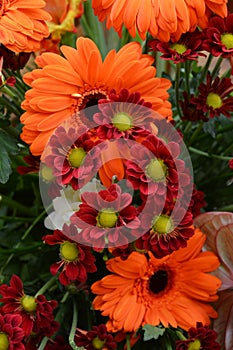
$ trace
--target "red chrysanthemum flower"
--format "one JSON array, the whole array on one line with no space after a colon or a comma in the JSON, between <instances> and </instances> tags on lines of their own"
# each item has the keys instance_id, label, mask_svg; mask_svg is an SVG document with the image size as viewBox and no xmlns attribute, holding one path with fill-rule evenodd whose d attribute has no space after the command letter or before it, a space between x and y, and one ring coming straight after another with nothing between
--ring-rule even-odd
<instances>
[{"instance_id":1,"label":"red chrysanthemum flower","mask_svg":"<svg viewBox=\"0 0 233 350\"><path fill-rule=\"evenodd\" d=\"M151 251L156 258L162 258L167 255L172 253L174 251L187 246L187 241L194 235L193 218L192 213L183 208L181 205L175 207L174 205L170 206L165 204L164 208L161 213L156 214L156 204L152 198L151 203L148 207L151 208L151 213L145 213L145 215L142 215L142 225L146 223L150 220L151 225L149 230L141 237L135 242L135 246L136 250L141 251L145 250L147 251Z\"/></svg>"},{"instance_id":2,"label":"red chrysanthemum flower","mask_svg":"<svg viewBox=\"0 0 233 350\"><path fill-rule=\"evenodd\" d=\"M176 341L176 350L187 350L191 349L196 350L194 349L209 350L220 350L221 348L220 344L215 341L217 338L217 333L213 330L208 327L203 325L201 322L197 322L196 328L193 327L189 329L188 333L189 339L185 340Z\"/></svg>"},{"instance_id":3,"label":"red chrysanthemum flower","mask_svg":"<svg viewBox=\"0 0 233 350\"><path fill-rule=\"evenodd\" d=\"M45 164L50 168L51 168L56 181L60 186L70 184L75 191L87 183L98 169L99 155L100 152L96 146L100 141L98 140L94 142L84 126L77 129L71 127L66 130L63 126L59 126L51 137L48 144L48 154L45 158Z\"/></svg>"},{"instance_id":4,"label":"red chrysanthemum flower","mask_svg":"<svg viewBox=\"0 0 233 350\"><path fill-rule=\"evenodd\" d=\"M90 247L85 246L78 243L71 238L77 239L78 232L76 227L72 225L68 226L68 225L64 223L62 231L58 230L54 231L53 235L47 235L42 238L44 242L50 245L60 245L60 256L61 260L51 265L50 270L54 276L61 268L62 270L59 275L59 280L61 284L66 285L76 281L85 282L87 279L87 273L92 273L96 271L95 258L91 252Z\"/></svg>"},{"instance_id":5,"label":"red chrysanthemum flower","mask_svg":"<svg viewBox=\"0 0 233 350\"><path fill-rule=\"evenodd\" d=\"M183 115L181 116L182 120L186 120L194 122L197 121L201 120L205 122L209 120L208 119L204 112L201 110L196 108L196 104L191 102L194 97L193 93L189 96L187 92L185 90L183 93L184 100L180 100L179 103L182 110Z\"/></svg>"},{"instance_id":6,"label":"red chrysanthemum flower","mask_svg":"<svg viewBox=\"0 0 233 350\"><path fill-rule=\"evenodd\" d=\"M98 126L96 131L97 135L100 139L117 139L122 137L125 138L137 139L139 137L145 137L148 133L152 131L150 123L154 121L153 115L152 104L141 99L141 95L139 92L131 93L127 89L123 88L118 95L114 89L110 91L108 99L103 99L99 100L98 105L99 112L94 114L93 118Z\"/></svg>"},{"instance_id":7,"label":"red chrysanthemum flower","mask_svg":"<svg viewBox=\"0 0 233 350\"><path fill-rule=\"evenodd\" d=\"M194 187L192 197L190 202L189 209L192 213L193 217L194 218L200 214L201 213L201 209L206 206L206 203L204 199L205 195L203 191L197 190L196 186L194 184Z\"/></svg>"},{"instance_id":8,"label":"red chrysanthemum flower","mask_svg":"<svg viewBox=\"0 0 233 350\"><path fill-rule=\"evenodd\" d=\"M220 56L224 58L233 56L233 14L229 14L226 18L221 18L217 16L213 17L209 20L208 28L204 30L204 36L203 49L209 52L214 56Z\"/></svg>"},{"instance_id":9,"label":"red chrysanthemum flower","mask_svg":"<svg viewBox=\"0 0 233 350\"><path fill-rule=\"evenodd\" d=\"M233 92L233 84L230 78L221 78L217 77L213 80L210 74L208 74L206 79L206 83L201 83L199 87L199 95L191 99L191 103L196 104L196 108L201 111L208 114L210 118L212 118L221 114L225 115L225 116L230 118L233 110L233 97L229 94Z\"/></svg>"},{"instance_id":10,"label":"red chrysanthemum flower","mask_svg":"<svg viewBox=\"0 0 233 350\"><path fill-rule=\"evenodd\" d=\"M170 142L166 144L159 138L154 135L150 134L146 139L139 144L135 144L130 148L131 159L126 161L126 177L132 184L135 190L140 190L142 196L145 196L153 194L159 199L165 200L164 195L172 203L177 196L179 188L179 182L181 182L183 187L185 187L190 184L190 177L183 161L178 158L180 154L180 148L178 143L174 142Z\"/></svg>"},{"instance_id":11,"label":"red chrysanthemum flower","mask_svg":"<svg viewBox=\"0 0 233 350\"><path fill-rule=\"evenodd\" d=\"M49 339L49 340L44 349L45 350L72 350L72 347L66 342L62 336L58 336L54 339Z\"/></svg>"},{"instance_id":12,"label":"red chrysanthemum flower","mask_svg":"<svg viewBox=\"0 0 233 350\"><path fill-rule=\"evenodd\" d=\"M230 169L233 169L233 158L229 161L228 165L229 164Z\"/></svg>"},{"instance_id":13,"label":"red chrysanthemum flower","mask_svg":"<svg viewBox=\"0 0 233 350\"><path fill-rule=\"evenodd\" d=\"M126 244L132 237L132 229L139 228L140 222L137 216L137 209L131 205L132 201L131 193L123 192L118 184L113 184L108 189L97 192L87 192L83 194L81 198L83 202L79 207L79 211L72 215L70 219L72 223L81 229L80 235L82 236L82 240L97 249L103 249L106 243L111 246Z\"/></svg>"},{"instance_id":14,"label":"red chrysanthemum flower","mask_svg":"<svg viewBox=\"0 0 233 350\"><path fill-rule=\"evenodd\" d=\"M188 60L197 60L198 56L203 56L204 54L200 52L202 49L202 32L197 31L184 33L177 42L163 42L157 39L150 41L149 45L153 50L161 52L162 54L159 58L166 60L171 60L175 63L184 62Z\"/></svg>"},{"instance_id":15,"label":"red chrysanthemum flower","mask_svg":"<svg viewBox=\"0 0 233 350\"><path fill-rule=\"evenodd\" d=\"M78 346L83 347L87 350L97 350L95 349L104 350L115 350L117 347L117 345L113 338L113 336L107 332L107 330L106 325L102 324L101 324L97 326L93 326L91 331L86 331L78 329L77 330L75 337L75 342Z\"/></svg>"},{"instance_id":16,"label":"red chrysanthemum flower","mask_svg":"<svg viewBox=\"0 0 233 350\"><path fill-rule=\"evenodd\" d=\"M46 336L51 336L58 328L58 323L54 321L53 312L57 305L57 301L53 300L48 301L44 295L39 295L35 297L25 294L22 281L17 275L12 275L10 282L10 287L6 284L2 284L0 287L0 294L1 296L0 301L4 304L1 308L1 313L12 313L19 314L22 318L22 327L25 333L25 336L29 336L32 332L37 333L41 333Z\"/></svg>"},{"instance_id":17,"label":"red chrysanthemum flower","mask_svg":"<svg viewBox=\"0 0 233 350\"><path fill-rule=\"evenodd\" d=\"M22 326L22 318L20 315L14 314L0 314L0 349L3 350L24 350L25 348L24 344L23 343L23 339L25 335Z\"/></svg>"}]
</instances>

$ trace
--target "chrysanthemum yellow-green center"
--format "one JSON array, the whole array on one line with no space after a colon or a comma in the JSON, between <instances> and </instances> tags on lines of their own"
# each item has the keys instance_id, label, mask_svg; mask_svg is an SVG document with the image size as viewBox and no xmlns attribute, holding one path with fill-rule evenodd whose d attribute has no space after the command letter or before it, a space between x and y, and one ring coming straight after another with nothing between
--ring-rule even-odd
<instances>
[{"instance_id":1,"label":"chrysanthemum yellow-green center","mask_svg":"<svg viewBox=\"0 0 233 350\"><path fill-rule=\"evenodd\" d=\"M115 114L113 118L112 117L112 122L115 127L120 131L125 131L129 130L132 126L132 120L131 116L126 113L122 112L118 112L120 113Z\"/></svg>"},{"instance_id":2,"label":"chrysanthemum yellow-green center","mask_svg":"<svg viewBox=\"0 0 233 350\"><path fill-rule=\"evenodd\" d=\"M1 332L0 335L0 350L8 350L9 346L9 342L7 334L3 332Z\"/></svg>"},{"instance_id":3,"label":"chrysanthemum yellow-green center","mask_svg":"<svg viewBox=\"0 0 233 350\"><path fill-rule=\"evenodd\" d=\"M41 173L40 171L43 180L49 182L53 180L53 178L54 178L52 169L44 165L41 168Z\"/></svg>"},{"instance_id":4,"label":"chrysanthemum yellow-green center","mask_svg":"<svg viewBox=\"0 0 233 350\"><path fill-rule=\"evenodd\" d=\"M154 159L150 161L146 168L146 174L153 180L157 182L161 182L165 180L166 178L167 171L167 167L161 159Z\"/></svg>"},{"instance_id":5,"label":"chrysanthemum yellow-green center","mask_svg":"<svg viewBox=\"0 0 233 350\"><path fill-rule=\"evenodd\" d=\"M21 299L21 305L24 310L29 313L32 313L36 311L37 305L36 301L34 297L29 295L24 295Z\"/></svg>"},{"instance_id":6,"label":"chrysanthemum yellow-green center","mask_svg":"<svg viewBox=\"0 0 233 350\"><path fill-rule=\"evenodd\" d=\"M100 211L98 215L97 220L98 226L105 228L111 228L115 226L117 222L118 216L116 212L110 209L105 209L101 211Z\"/></svg>"},{"instance_id":7,"label":"chrysanthemum yellow-green center","mask_svg":"<svg viewBox=\"0 0 233 350\"><path fill-rule=\"evenodd\" d=\"M79 168L82 163L86 155L86 154L85 150L81 147L79 148L73 148L70 152L68 156L68 159L69 163L72 168Z\"/></svg>"},{"instance_id":8,"label":"chrysanthemum yellow-green center","mask_svg":"<svg viewBox=\"0 0 233 350\"><path fill-rule=\"evenodd\" d=\"M157 233L160 234L165 234L170 232L171 230L172 232L173 224L172 220L169 216L165 215L161 215L159 216L154 218L152 226L152 230Z\"/></svg>"},{"instance_id":9,"label":"chrysanthemum yellow-green center","mask_svg":"<svg viewBox=\"0 0 233 350\"><path fill-rule=\"evenodd\" d=\"M188 346L188 350L200 350L201 348L201 343L197 338L195 341L190 343Z\"/></svg>"},{"instance_id":10,"label":"chrysanthemum yellow-green center","mask_svg":"<svg viewBox=\"0 0 233 350\"><path fill-rule=\"evenodd\" d=\"M182 53L186 52L187 48L185 45L176 43L172 45L171 48L177 52L179 54L184 54Z\"/></svg>"},{"instance_id":11,"label":"chrysanthemum yellow-green center","mask_svg":"<svg viewBox=\"0 0 233 350\"><path fill-rule=\"evenodd\" d=\"M103 340L101 340L97 337L96 337L92 340L92 344L95 349L99 350L103 349L105 342L105 340L101 341Z\"/></svg>"},{"instance_id":12,"label":"chrysanthemum yellow-green center","mask_svg":"<svg viewBox=\"0 0 233 350\"><path fill-rule=\"evenodd\" d=\"M221 35L221 42L225 45L228 50L233 48L233 34L229 33L223 33L225 34Z\"/></svg>"},{"instance_id":13,"label":"chrysanthemum yellow-green center","mask_svg":"<svg viewBox=\"0 0 233 350\"><path fill-rule=\"evenodd\" d=\"M209 93L207 97L206 102L208 106L214 108L214 109L221 108L221 107L223 103L221 98L218 94L214 93L210 92L212 93Z\"/></svg>"},{"instance_id":14,"label":"chrysanthemum yellow-green center","mask_svg":"<svg viewBox=\"0 0 233 350\"><path fill-rule=\"evenodd\" d=\"M60 248L60 252L62 256L63 259L69 262L73 262L73 261L77 260L79 253L78 247L77 247L76 243L72 243L72 242L67 241L63 243Z\"/></svg>"}]
</instances>

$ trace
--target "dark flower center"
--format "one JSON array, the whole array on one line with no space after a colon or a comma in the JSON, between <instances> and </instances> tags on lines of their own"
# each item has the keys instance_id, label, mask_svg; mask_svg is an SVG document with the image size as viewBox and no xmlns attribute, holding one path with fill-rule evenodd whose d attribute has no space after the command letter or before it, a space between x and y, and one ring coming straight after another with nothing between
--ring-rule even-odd
<instances>
[{"instance_id":1,"label":"dark flower center","mask_svg":"<svg viewBox=\"0 0 233 350\"><path fill-rule=\"evenodd\" d=\"M86 92L83 94L82 95L81 100L78 104L79 106L79 110L90 107L96 105L98 105L98 101L101 99L105 99L107 98L107 94L104 91L100 90L93 90Z\"/></svg>"},{"instance_id":2,"label":"dark flower center","mask_svg":"<svg viewBox=\"0 0 233 350\"><path fill-rule=\"evenodd\" d=\"M150 278L149 283L149 289L152 293L157 294L161 292L167 287L168 283L168 274L166 270L159 270L153 274Z\"/></svg>"}]
</instances>

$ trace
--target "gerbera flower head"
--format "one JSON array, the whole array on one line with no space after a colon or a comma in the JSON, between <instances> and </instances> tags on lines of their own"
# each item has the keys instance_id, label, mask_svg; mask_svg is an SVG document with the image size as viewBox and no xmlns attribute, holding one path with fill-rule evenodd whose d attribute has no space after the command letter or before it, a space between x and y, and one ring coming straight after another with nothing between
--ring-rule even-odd
<instances>
[{"instance_id":1,"label":"gerbera flower head","mask_svg":"<svg viewBox=\"0 0 233 350\"><path fill-rule=\"evenodd\" d=\"M0 349L5 350L24 350L25 348L24 343L23 345L24 331L22 328L22 318L20 315L12 314L8 313L10 314L0 314Z\"/></svg>"},{"instance_id":2,"label":"gerbera flower head","mask_svg":"<svg viewBox=\"0 0 233 350\"><path fill-rule=\"evenodd\" d=\"M51 336L58 328L58 323L54 320L53 311L57 305L57 301L53 300L48 301L44 295L39 295L35 297L25 294L22 281L17 275L12 275L10 282L10 287L6 284L2 284L0 287L0 293L1 297L0 300L3 304L1 308L1 312L5 314L9 313L13 313L22 316L22 324L21 326L24 331L25 336L29 336L32 332L37 333L41 333L45 336Z\"/></svg>"},{"instance_id":3,"label":"gerbera flower head","mask_svg":"<svg viewBox=\"0 0 233 350\"><path fill-rule=\"evenodd\" d=\"M166 60L172 60L175 64L180 62L184 62L188 60L197 60L198 56L203 56L203 53L199 52L202 50L202 33L197 30L193 32L189 32L182 34L179 40L175 42L169 41L171 42L163 42L157 39L152 40L149 42L149 46L155 51L159 51L163 54L159 58Z\"/></svg>"},{"instance_id":4,"label":"gerbera flower head","mask_svg":"<svg viewBox=\"0 0 233 350\"><path fill-rule=\"evenodd\" d=\"M127 0L119 1L121 0L106 0L93 0L92 4L95 15L97 15L100 21L106 20L107 28L113 27L121 36L122 26L124 25L128 30L131 36L135 37L137 31L141 38L145 40L147 31L154 37L157 37L159 40L167 42L171 38L175 40L178 40L182 34L190 30L194 30L200 18L204 17L207 9L223 17L226 16L227 12L226 1L222 0L217 2L208 0L199 0L191 3L187 0L182 1L174 0L170 2L163 1L159 2L151 0L138 0L129 3Z\"/></svg>"},{"instance_id":5,"label":"gerbera flower head","mask_svg":"<svg viewBox=\"0 0 233 350\"><path fill-rule=\"evenodd\" d=\"M94 247L94 249L102 250L106 245L110 247L126 244L131 240L132 241L135 237L133 233L135 229L140 227L140 221L137 216L138 212L135 206L131 205L132 201L132 194L122 190L118 184L113 184L108 189L97 192L84 192L81 198L83 202L80 205L79 209L71 218L71 223L77 226L81 231L79 235L82 242Z\"/></svg>"},{"instance_id":6,"label":"gerbera flower head","mask_svg":"<svg viewBox=\"0 0 233 350\"><path fill-rule=\"evenodd\" d=\"M213 330L208 327L209 326L204 326L201 322L197 322L197 323L196 327L191 327L188 331L188 337L190 337L186 340L176 341L176 350L187 350L191 349L196 350L202 349L205 350L219 350L221 349L220 344L215 341L217 338L217 333Z\"/></svg>"},{"instance_id":7,"label":"gerbera flower head","mask_svg":"<svg viewBox=\"0 0 233 350\"><path fill-rule=\"evenodd\" d=\"M118 257L108 260L106 266L111 273L92 285L92 292L97 295L93 302L94 309L101 311L103 316L108 316L109 319L106 325L109 331L114 332L121 330L128 332L136 331L141 326L145 324L150 324L156 326L161 323L164 327L172 326L176 328L180 327L185 330L196 326L196 322L201 322L206 325L210 325L210 317L216 318L217 314L213 307L208 303L217 300L217 290L221 284L221 280L208 273L214 270L220 265L218 259L213 252L201 252L205 237L200 230L196 230L195 235L189 239L187 247L180 249L161 259L157 259L149 252L149 259L144 255L134 251L125 261Z\"/></svg>"},{"instance_id":8,"label":"gerbera flower head","mask_svg":"<svg viewBox=\"0 0 233 350\"><path fill-rule=\"evenodd\" d=\"M45 3L43 0L38 0L33 2L29 0L16 0L14 1L10 0L1 0L0 17L0 30L1 34L0 39L1 43L10 50L14 52L27 52L38 51L40 47L40 43L43 38L48 36L49 32L45 21L50 20L51 16L47 12L43 10Z\"/></svg>"},{"instance_id":9,"label":"gerbera flower head","mask_svg":"<svg viewBox=\"0 0 233 350\"><path fill-rule=\"evenodd\" d=\"M87 279L87 273L91 273L96 271L95 258L91 252L90 247L85 246L77 243L78 238L77 237L78 233L77 229L74 225L70 225L64 224L62 231L58 230L54 231L53 235L47 235L42 238L44 242L50 245L60 245L60 261L51 265L50 270L54 276L60 269L62 270L59 275L59 280L62 285L67 285L75 281L85 282Z\"/></svg>"},{"instance_id":10,"label":"gerbera flower head","mask_svg":"<svg viewBox=\"0 0 233 350\"><path fill-rule=\"evenodd\" d=\"M201 83L199 87L199 96L191 98L191 103L195 104L197 109L204 113L208 113L209 117L212 118L221 114L225 115L225 116L230 118L233 110L233 97L229 95L233 90L233 84L230 78L222 78L216 77L213 81L213 79L209 73L206 79L206 83Z\"/></svg>"},{"instance_id":11,"label":"gerbera flower head","mask_svg":"<svg viewBox=\"0 0 233 350\"><path fill-rule=\"evenodd\" d=\"M45 164L51 169L57 183L61 186L70 184L75 190L83 186L91 179L98 168L98 163L100 151L96 146L100 141L93 141L88 132L87 128L83 127L75 128L70 127L67 131L63 126L59 126L51 137L46 148Z\"/></svg>"},{"instance_id":12,"label":"gerbera flower head","mask_svg":"<svg viewBox=\"0 0 233 350\"><path fill-rule=\"evenodd\" d=\"M214 56L220 56L224 58L232 56L233 52L233 14L229 14L226 18L222 18L217 16L212 17L209 21L208 28L206 28L204 32L204 36L203 49L209 52Z\"/></svg>"},{"instance_id":13,"label":"gerbera flower head","mask_svg":"<svg viewBox=\"0 0 233 350\"><path fill-rule=\"evenodd\" d=\"M86 331L79 329L77 329L75 336L75 342L78 346L83 347L88 350L97 350L95 349L104 350L115 350L117 347L117 345L113 338L113 336L107 332L107 329L105 324L101 324L97 326L93 326L91 330L90 331Z\"/></svg>"},{"instance_id":14,"label":"gerbera flower head","mask_svg":"<svg viewBox=\"0 0 233 350\"><path fill-rule=\"evenodd\" d=\"M97 104L100 99L107 98L110 91L114 88L118 94L123 87L129 90L129 93L140 92L141 98L148 102L152 103L152 108L164 117L170 119L172 114L167 91L171 84L168 79L155 77L156 69L152 66L153 60L152 56L143 54L139 43L133 42L123 46L117 53L112 49L103 61L96 45L90 39L81 37L77 39L77 49L66 46L60 47L64 57L51 53L45 53L35 59L37 65L43 69L37 69L24 75L24 81L33 88L26 92L22 107L26 111L21 117L21 121L24 125L21 137L25 142L31 145L30 148L33 155L41 155L49 138L53 133L55 129L71 116L80 110Z\"/></svg>"},{"instance_id":15,"label":"gerbera flower head","mask_svg":"<svg viewBox=\"0 0 233 350\"><path fill-rule=\"evenodd\" d=\"M160 119L160 115L154 116L155 112L151 110L152 104L143 100L139 92L132 93L130 94L128 90L124 88L117 94L114 89L110 91L108 99L101 99L98 104L98 109L101 111L94 114L93 119L98 124L96 132L99 138L106 139L130 138L135 139L145 137L152 130L150 125L156 117Z\"/></svg>"}]
</instances>

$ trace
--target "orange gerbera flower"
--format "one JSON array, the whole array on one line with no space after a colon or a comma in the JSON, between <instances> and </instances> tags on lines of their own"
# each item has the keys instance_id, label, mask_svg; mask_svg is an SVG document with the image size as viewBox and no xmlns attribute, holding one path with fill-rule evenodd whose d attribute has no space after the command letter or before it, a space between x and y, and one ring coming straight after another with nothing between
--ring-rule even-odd
<instances>
[{"instance_id":1,"label":"orange gerbera flower","mask_svg":"<svg viewBox=\"0 0 233 350\"><path fill-rule=\"evenodd\" d=\"M49 35L49 32L45 21L50 20L51 16L42 8L45 6L45 1L41 0L2 0L0 3L0 42L9 49L14 52L30 52L39 50L41 40Z\"/></svg>"},{"instance_id":2,"label":"orange gerbera flower","mask_svg":"<svg viewBox=\"0 0 233 350\"><path fill-rule=\"evenodd\" d=\"M77 49L67 46L62 46L61 50L65 58L53 53L45 53L35 59L36 63L43 69L37 69L24 75L24 81L33 88L25 93L26 100L22 103L22 108L27 111L21 116L21 122L25 125L21 137L26 143L31 144L30 151L35 155L40 155L53 131L65 120L83 108L95 105L102 98L108 98L108 94L113 88L118 92L124 87L131 92L140 92L141 96L144 100L152 103L152 108L165 117L171 118L171 106L167 99L169 95L167 91L171 85L168 79L155 77L156 69L152 67L153 59L150 55L142 54L140 44L136 42L132 42L124 46L116 54L115 50L111 50L103 61L99 51L94 42L87 38L81 37L77 39Z\"/></svg>"},{"instance_id":3,"label":"orange gerbera flower","mask_svg":"<svg viewBox=\"0 0 233 350\"><path fill-rule=\"evenodd\" d=\"M144 40L146 36L146 32L150 32L153 37L157 37L162 41L169 41L170 37L177 41L182 34L190 30L194 30L200 18L204 16L207 9L213 11L222 17L227 15L227 8L226 6L227 0L171 0L167 1L149 0L93 0L92 3L95 15L98 15L100 21L107 19L107 28L113 27L120 35L121 33L123 23L133 37L135 37L137 30L141 38Z\"/></svg>"},{"instance_id":4,"label":"orange gerbera flower","mask_svg":"<svg viewBox=\"0 0 233 350\"><path fill-rule=\"evenodd\" d=\"M216 269L219 265L218 258L211 252L200 252L205 240L205 236L200 230L196 230L195 234L188 242L188 246L172 253L172 254L161 259L157 259L149 252L149 259L144 255L137 252L131 253L127 260L123 260L119 257L111 259L107 262L107 267L113 274L105 276L102 280L95 282L92 286L92 292L98 295L94 300L93 304L95 309L102 311L102 315L110 317L107 323L108 330L114 332L122 329L126 332L136 331L141 326L145 324L150 324L156 326L161 323L164 327L172 326L176 328L180 327L186 330L195 326L197 321L207 325L210 323L209 317L217 318L217 312L207 303L217 300L216 292L222 282L216 277L207 273Z\"/></svg>"}]
</instances>

